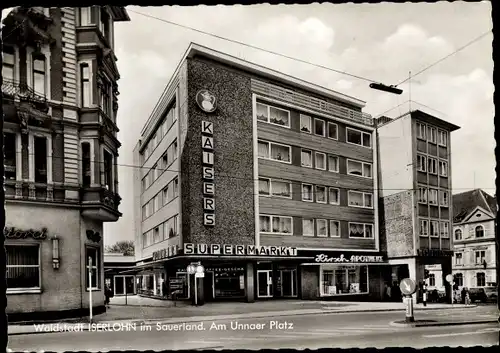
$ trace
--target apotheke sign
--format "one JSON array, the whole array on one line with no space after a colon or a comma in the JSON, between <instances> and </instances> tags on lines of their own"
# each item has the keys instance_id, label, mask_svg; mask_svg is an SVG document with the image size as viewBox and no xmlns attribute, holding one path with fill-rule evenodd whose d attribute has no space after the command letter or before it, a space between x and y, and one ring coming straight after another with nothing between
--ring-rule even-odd
<instances>
[{"instance_id":1,"label":"apotheke sign","mask_svg":"<svg viewBox=\"0 0 500 353\"><path fill-rule=\"evenodd\" d=\"M297 256L297 249L293 247L277 246L258 246L252 245L210 244L198 244L186 243L184 246L184 255L248 255L281 256Z\"/></svg>"},{"instance_id":2,"label":"apotheke sign","mask_svg":"<svg viewBox=\"0 0 500 353\"><path fill-rule=\"evenodd\" d=\"M316 262L321 263L380 263L384 262L383 257L384 256L355 255L353 255L348 258L342 254L338 257L331 257L325 254L318 254L315 259Z\"/></svg>"}]
</instances>

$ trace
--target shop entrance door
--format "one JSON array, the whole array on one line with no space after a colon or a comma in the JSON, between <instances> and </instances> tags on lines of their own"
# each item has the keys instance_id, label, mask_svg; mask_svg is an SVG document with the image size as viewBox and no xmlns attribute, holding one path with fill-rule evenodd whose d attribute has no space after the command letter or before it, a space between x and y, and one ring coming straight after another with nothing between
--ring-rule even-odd
<instances>
[{"instance_id":1,"label":"shop entrance door","mask_svg":"<svg viewBox=\"0 0 500 353\"><path fill-rule=\"evenodd\" d=\"M273 293L272 280L272 270L258 270L257 273L258 280L257 281L257 285L258 297L261 298L272 297Z\"/></svg>"},{"instance_id":2,"label":"shop entrance door","mask_svg":"<svg viewBox=\"0 0 500 353\"><path fill-rule=\"evenodd\" d=\"M297 295L297 281L296 270L292 269L288 269L290 270L280 270L281 288L281 296L284 297L296 297Z\"/></svg>"}]
</instances>

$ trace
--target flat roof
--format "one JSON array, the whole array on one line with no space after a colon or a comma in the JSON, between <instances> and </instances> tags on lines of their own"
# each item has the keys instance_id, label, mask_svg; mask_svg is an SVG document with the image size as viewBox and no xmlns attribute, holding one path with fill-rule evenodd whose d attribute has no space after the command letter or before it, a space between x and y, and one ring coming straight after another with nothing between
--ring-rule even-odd
<instances>
[{"instance_id":1,"label":"flat roof","mask_svg":"<svg viewBox=\"0 0 500 353\"><path fill-rule=\"evenodd\" d=\"M315 93L324 97L350 104L362 108L366 105L365 101L356 98L324 87L283 73L236 57L223 52L219 51L191 42L168 83L165 89L141 131L142 137L148 129L152 121L156 120L157 117L162 114L161 106L169 87L174 79L177 75L182 64L187 58L202 57L208 58L215 61L232 66L241 70L256 74L260 76L285 83L291 86Z\"/></svg>"},{"instance_id":2,"label":"flat roof","mask_svg":"<svg viewBox=\"0 0 500 353\"><path fill-rule=\"evenodd\" d=\"M390 124L395 121L406 116L411 115L411 117L436 126L449 131L452 132L461 128L458 126L435 116L425 112L420 109L416 109L409 112L407 112L395 118L378 126L381 127Z\"/></svg>"}]
</instances>

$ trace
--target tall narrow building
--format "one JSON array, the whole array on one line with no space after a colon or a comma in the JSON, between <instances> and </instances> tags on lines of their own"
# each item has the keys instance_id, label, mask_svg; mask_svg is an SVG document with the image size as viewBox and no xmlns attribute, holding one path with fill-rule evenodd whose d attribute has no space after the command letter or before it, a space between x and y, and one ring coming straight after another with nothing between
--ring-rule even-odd
<instances>
[{"instance_id":1,"label":"tall narrow building","mask_svg":"<svg viewBox=\"0 0 500 353\"><path fill-rule=\"evenodd\" d=\"M378 171L380 194L379 204L381 225L381 248L387 255L392 271L386 280L398 285L402 279L408 277L420 284L424 282L425 266L440 265L448 299L450 296L450 285L444 278L452 273L453 240L451 236L453 215L452 202L451 133L460 127L419 110L414 110L395 119L383 118L377 120L377 132L379 167Z\"/></svg>"},{"instance_id":2,"label":"tall narrow building","mask_svg":"<svg viewBox=\"0 0 500 353\"><path fill-rule=\"evenodd\" d=\"M96 312L104 310L103 241L103 222L115 222L120 218L117 173L117 160L120 144L116 136L118 129L116 124L119 75L114 52L114 27L116 22L130 20L123 6L94 6L78 8L17 7L3 21L3 47L2 86L4 114L6 215L7 287L8 302L7 311L10 321L30 317L77 315L89 309L89 288L93 289L93 305Z\"/></svg>"}]
</instances>

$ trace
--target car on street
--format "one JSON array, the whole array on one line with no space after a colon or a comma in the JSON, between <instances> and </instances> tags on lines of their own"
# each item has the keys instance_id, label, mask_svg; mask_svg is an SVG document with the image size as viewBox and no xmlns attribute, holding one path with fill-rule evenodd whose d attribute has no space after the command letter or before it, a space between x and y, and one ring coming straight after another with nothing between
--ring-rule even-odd
<instances>
[{"instance_id":1,"label":"car on street","mask_svg":"<svg viewBox=\"0 0 500 353\"><path fill-rule=\"evenodd\" d=\"M471 303L478 302L484 303L494 301L498 300L497 299L497 291L496 287L482 287L480 288L470 288L468 292L469 292L469 296Z\"/></svg>"},{"instance_id":2,"label":"car on street","mask_svg":"<svg viewBox=\"0 0 500 353\"><path fill-rule=\"evenodd\" d=\"M484 289L486 296L486 301L489 302L496 302L498 297L498 289L495 287L485 287L482 289Z\"/></svg>"}]
</instances>

